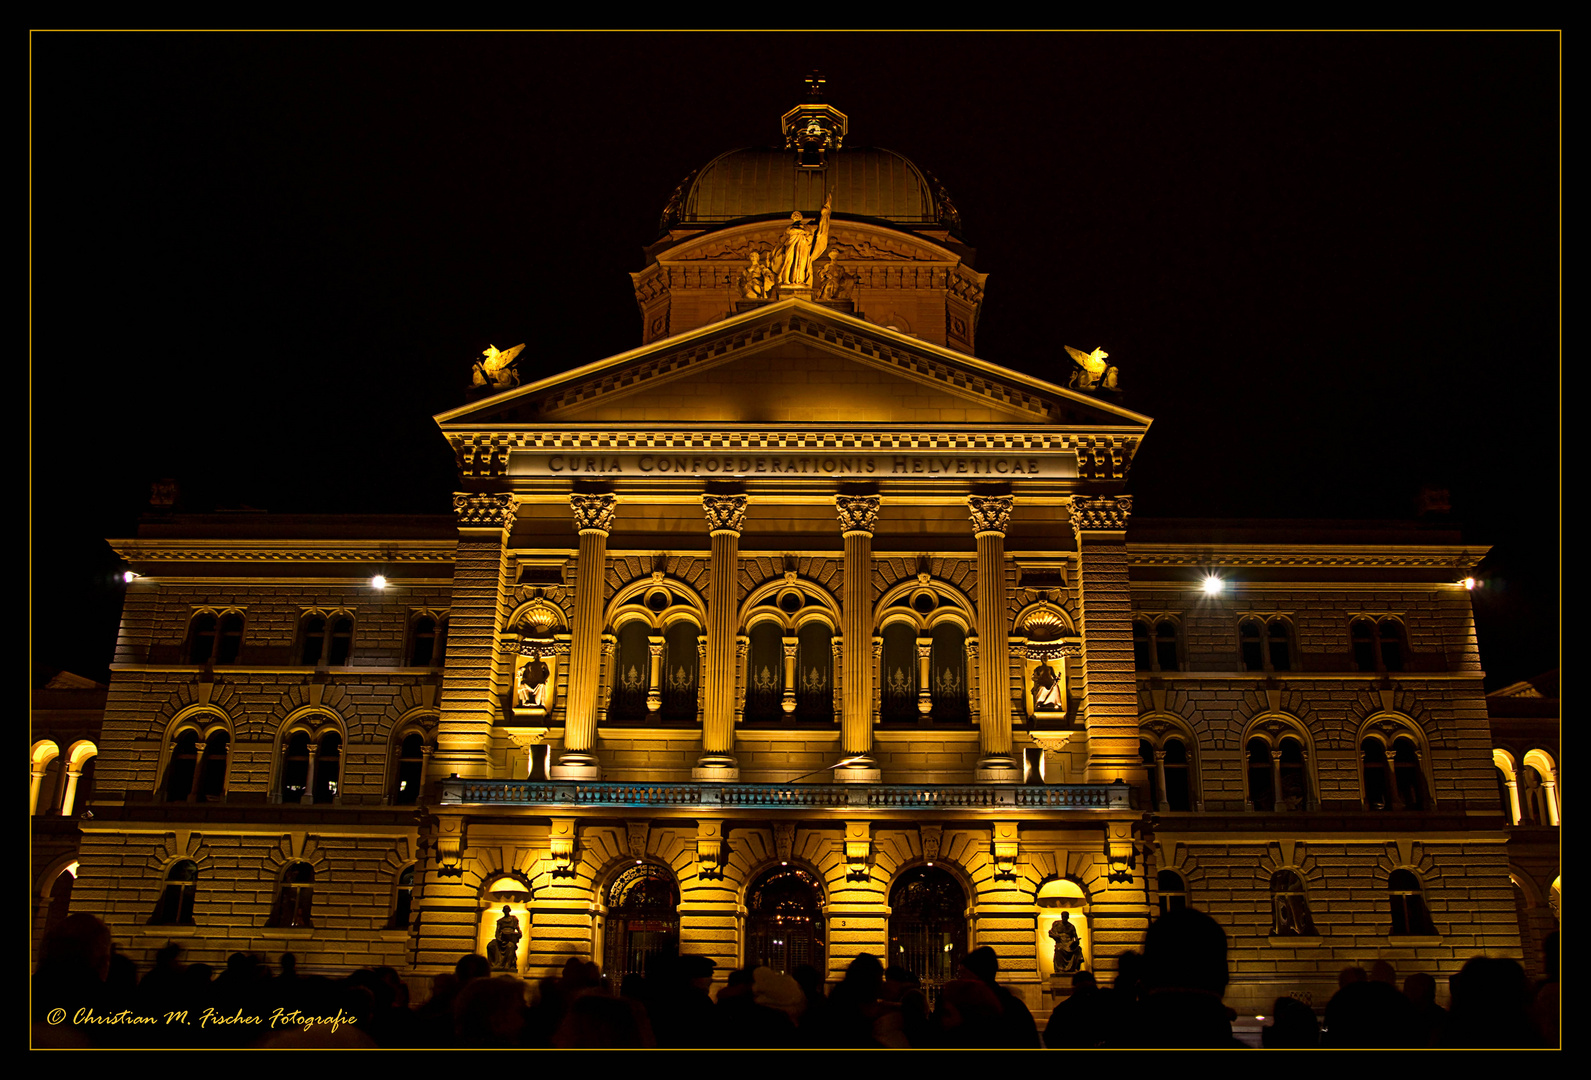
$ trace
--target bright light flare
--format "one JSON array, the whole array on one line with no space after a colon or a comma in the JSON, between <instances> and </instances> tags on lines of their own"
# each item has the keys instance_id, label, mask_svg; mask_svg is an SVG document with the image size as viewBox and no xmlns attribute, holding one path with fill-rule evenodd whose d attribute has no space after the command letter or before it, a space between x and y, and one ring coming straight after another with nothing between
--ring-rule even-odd
<instances>
[{"instance_id":1,"label":"bright light flare","mask_svg":"<svg viewBox=\"0 0 1591 1080\"><path fill-rule=\"evenodd\" d=\"M131 570L126 570L121 576L124 583L130 583L138 579L141 575Z\"/></svg>"},{"instance_id":2,"label":"bright light flare","mask_svg":"<svg viewBox=\"0 0 1591 1080\"><path fill-rule=\"evenodd\" d=\"M1202 589L1205 595L1210 596L1220 595L1224 588L1224 581L1216 575L1212 574L1206 576L1203 580Z\"/></svg>"},{"instance_id":3,"label":"bright light flare","mask_svg":"<svg viewBox=\"0 0 1591 1080\"><path fill-rule=\"evenodd\" d=\"M381 574L375 574L370 581L371 587L377 590L383 590L388 586L387 578Z\"/></svg>"},{"instance_id":4,"label":"bright light flare","mask_svg":"<svg viewBox=\"0 0 1591 1080\"><path fill-rule=\"evenodd\" d=\"M1467 590L1473 590L1479 587L1479 581L1472 577L1466 577L1460 580L1459 584Z\"/></svg>"}]
</instances>

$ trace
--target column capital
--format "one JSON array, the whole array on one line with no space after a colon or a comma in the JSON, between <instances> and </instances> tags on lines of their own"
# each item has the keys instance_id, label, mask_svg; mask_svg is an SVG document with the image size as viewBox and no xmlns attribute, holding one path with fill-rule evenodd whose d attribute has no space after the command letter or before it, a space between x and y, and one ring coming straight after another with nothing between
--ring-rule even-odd
<instances>
[{"instance_id":1,"label":"column capital","mask_svg":"<svg viewBox=\"0 0 1591 1080\"><path fill-rule=\"evenodd\" d=\"M725 533L732 533L738 536L742 528L748 498L744 495L702 495L702 504L706 513L712 534Z\"/></svg>"},{"instance_id":2,"label":"column capital","mask_svg":"<svg viewBox=\"0 0 1591 1080\"><path fill-rule=\"evenodd\" d=\"M453 509L460 527L506 527L512 524L516 510L516 499L512 493L475 493L455 492L453 499Z\"/></svg>"},{"instance_id":3,"label":"column capital","mask_svg":"<svg viewBox=\"0 0 1591 1080\"><path fill-rule=\"evenodd\" d=\"M858 496L838 495L835 499L842 535L861 534L872 535L881 503L880 497L876 495Z\"/></svg>"},{"instance_id":4,"label":"column capital","mask_svg":"<svg viewBox=\"0 0 1591 1080\"><path fill-rule=\"evenodd\" d=\"M617 498L611 494L571 494L570 499L577 529L580 533L599 532L606 535L611 529L616 510Z\"/></svg>"},{"instance_id":5,"label":"column capital","mask_svg":"<svg viewBox=\"0 0 1591 1080\"><path fill-rule=\"evenodd\" d=\"M1001 496L969 496L967 500L975 535L992 534L1004 535L1014 503L1014 496L1005 495Z\"/></svg>"},{"instance_id":6,"label":"column capital","mask_svg":"<svg viewBox=\"0 0 1591 1080\"><path fill-rule=\"evenodd\" d=\"M1074 535L1079 538L1083 531L1125 531L1131 511L1132 496L1101 496L1097 497L1074 497L1070 509L1070 522Z\"/></svg>"}]
</instances>

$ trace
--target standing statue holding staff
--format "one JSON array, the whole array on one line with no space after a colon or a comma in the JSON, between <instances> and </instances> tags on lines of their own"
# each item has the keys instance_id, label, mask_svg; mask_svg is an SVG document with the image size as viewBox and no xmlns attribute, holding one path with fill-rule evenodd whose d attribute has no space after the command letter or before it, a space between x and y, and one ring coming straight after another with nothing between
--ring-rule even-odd
<instances>
[{"instance_id":1,"label":"standing statue holding staff","mask_svg":"<svg viewBox=\"0 0 1591 1080\"><path fill-rule=\"evenodd\" d=\"M832 196L828 196L825 200L816 229L806 226L800 211L794 211L777 256L777 277L780 285L810 288L812 284L812 271L814 263L827 249Z\"/></svg>"}]
</instances>

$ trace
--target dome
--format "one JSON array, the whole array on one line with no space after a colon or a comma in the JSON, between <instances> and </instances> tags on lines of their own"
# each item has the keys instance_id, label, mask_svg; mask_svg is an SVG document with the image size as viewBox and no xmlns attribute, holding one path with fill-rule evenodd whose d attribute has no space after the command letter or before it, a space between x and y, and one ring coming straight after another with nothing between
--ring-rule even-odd
<instances>
[{"instance_id":1,"label":"dome","mask_svg":"<svg viewBox=\"0 0 1591 1080\"><path fill-rule=\"evenodd\" d=\"M883 148L844 149L830 155L824 168L799 167L796 152L771 148L744 148L721 154L684 181L664 213L663 224L715 226L737 220L765 216L786 216L796 210L813 214L822 207L825 195L832 195L834 216L883 220L909 227L937 225L959 231L959 221L946 191L903 155Z\"/></svg>"}]
</instances>

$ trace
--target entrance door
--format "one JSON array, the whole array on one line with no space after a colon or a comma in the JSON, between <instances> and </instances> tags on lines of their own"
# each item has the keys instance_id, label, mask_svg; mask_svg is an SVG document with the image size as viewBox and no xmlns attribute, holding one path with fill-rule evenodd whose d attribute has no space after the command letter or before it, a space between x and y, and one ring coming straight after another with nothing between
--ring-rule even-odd
<instances>
[{"instance_id":1,"label":"entrance door","mask_svg":"<svg viewBox=\"0 0 1591 1080\"><path fill-rule=\"evenodd\" d=\"M955 977L967 949L966 896L959 884L951 874L941 868L922 866L903 872L890 892L889 951L888 964L898 964L915 974L931 1003L936 1001L939 986Z\"/></svg>"},{"instance_id":2,"label":"entrance door","mask_svg":"<svg viewBox=\"0 0 1591 1080\"><path fill-rule=\"evenodd\" d=\"M671 875L664 869L652 864L641 864L626 870L614 883L609 892L607 927L605 938L604 972L615 987L621 984L624 976L634 973L644 975L658 963L671 960L678 955L679 927L679 890Z\"/></svg>"},{"instance_id":3,"label":"entrance door","mask_svg":"<svg viewBox=\"0 0 1591 1080\"><path fill-rule=\"evenodd\" d=\"M800 965L807 964L824 971L824 924L818 883L810 873L798 867L779 866L762 875L748 892L748 924L747 963L766 966L787 974Z\"/></svg>"}]
</instances>

